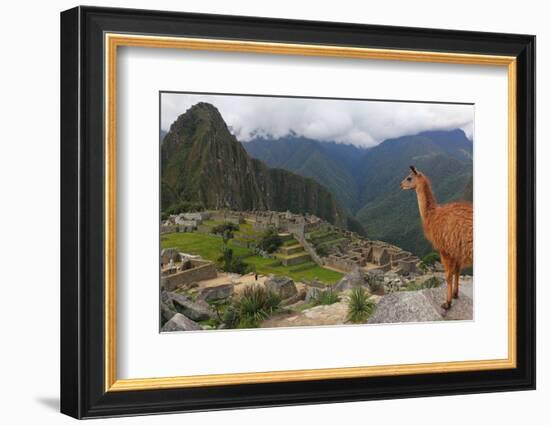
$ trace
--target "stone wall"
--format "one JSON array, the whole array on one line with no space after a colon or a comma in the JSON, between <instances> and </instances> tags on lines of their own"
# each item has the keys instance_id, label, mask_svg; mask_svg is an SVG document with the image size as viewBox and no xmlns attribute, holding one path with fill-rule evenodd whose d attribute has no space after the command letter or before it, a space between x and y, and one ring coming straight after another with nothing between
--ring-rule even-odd
<instances>
[{"instance_id":1,"label":"stone wall","mask_svg":"<svg viewBox=\"0 0 550 425\"><path fill-rule=\"evenodd\" d=\"M325 265L323 260L316 252L314 248L306 239L303 234L299 235L295 234L293 234L294 236L300 243L303 247L305 251L309 254L311 258L317 265L321 266Z\"/></svg>"},{"instance_id":2,"label":"stone wall","mask_svg":"<svg viewBox=\"0 0 550 425\"><path fill-rule=\"evenodd\" d=\"M164 275L161 278L161 288L167 291L172 291L182 285L188 285L194 282L198 282L203 280L212 279L217 277L217 271L215 265L210 261L191 259L190 261L193 267L187 270L181 271L177 271L176 273Z\"/></svg>"},{"instance_id":3,"label":"stone wall","mask_svg":"<svg viewBox=\"0 0 550 425\"><path fill-rule=\"evenodd\" d=\"M179 228L179 226L177 225L161 225L160 228L160 233L162 234L167 233L171 233L178 232Z\"/></svg>"}]
</instances>

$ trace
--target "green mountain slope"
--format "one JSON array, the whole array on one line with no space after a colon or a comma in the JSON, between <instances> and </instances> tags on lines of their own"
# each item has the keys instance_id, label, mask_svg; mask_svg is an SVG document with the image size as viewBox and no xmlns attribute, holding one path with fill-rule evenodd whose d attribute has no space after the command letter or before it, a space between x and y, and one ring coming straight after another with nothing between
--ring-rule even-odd
<instances>
[{"instance_id":1,"label":"green mountain slope","mask_svg":"<svg viewBox=\"0 0 550 425\"><path fill-rule=\"evenodd\" d=\"M432 249L423 234L415 193L410 191L401 191L398 184L409 173L408 166L414 165L429 177L439 204L464 199L468 192L467 186L472 184L472 144L460 130L421 133L414 136L408 136L387 140L369 151L362 160L361 178L361 202L364 206L357 212L356 217L365 228L369 237L388 241L413 252L421 256Z\"/></svg>"},{"instance_id":2,"label":"green mountain slope","mask_svg":"<svg viewBox=\"0 0 550 425\"><path fill-rule=\"evenodd\" d=\"M163 210L180 201L201 202L205 207L217 209L226 208L241 210L289 210L296 213L312 213L342 227L347 227L348 219L344 211L338 204L332 193L314 180L280 169L270 168L259 160L250 158L244 148L229 131L222 117L215 107L207 103L198 103L183 114L172 124L162 143L161 150L161 206Z\"/></svg>"},{"instance_id":3,"label":"green mountain slope","mask_svg":"<svg viewBox=\"0 0 550 425\"><path fill-rule=\"evenodd\" d=\"M358 164L358 160L367 150L350 145L322 142L292 135L275 140L260 138L242 144L249 153L253 157L261 160L271 167L281 168L315 180L331 191L346 210L352 213L359 207L359 187L354 175L354 169Z\"/></svg>"}]
</instances>

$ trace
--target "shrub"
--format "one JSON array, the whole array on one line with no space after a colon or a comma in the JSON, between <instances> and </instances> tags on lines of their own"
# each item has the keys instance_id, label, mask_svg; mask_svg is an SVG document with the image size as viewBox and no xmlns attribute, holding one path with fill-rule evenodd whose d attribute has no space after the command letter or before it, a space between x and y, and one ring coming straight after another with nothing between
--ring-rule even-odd
<instances>
[{"instance_id":1,"label":"shrub","mask_svg":"<svg viewBox=\"0 0 550 425\"><path fill-rule=\"evenodd\" d=\"M439 253L435 252L430 252L430 253L426 255L422 258L422 262L426 265L429 266L433 266L435 263L440 261L440 257Z\"/></svg>"},{"instance_id":2,"label":"shrub","mask_svg":"<svg viewBox=\"0 0 550 425\"><path fill-rule=\"evenodd\" d=\"M422 261L421 260L418 264L418 267L421 272L426 273L429 271L429 268L427 264Z\"/></svg>"},{"instance_id":3,"label":"shrub","mask_svg":"<svg viewBox=\"0 0 550 425\"><path fill-rule=\"evenodd\" d=\"M245 274L249 271L249 266L243 261L241 257L233 257L233 249L227 248L223 253L221 257L219 257L218 262L221 263L221 269L226 272L231 273Z\"/></svg>"},{"instance_id":4,"label":"shrub","mask_svg":"<svg viewBox=\"0 0 550 425\"><path fill-rule=\"evenodd\" d=\"M222 237L223 244L225 249L230 239L234 239L234 233L239 230L239 226L231 222L225 222L216 226L211 229L211 233L219 235Z\"/></svg>"},{"instance_id":5,"label":"shrub","mask_svg":"<svg viewBox=\"0 0 550 425\"><path fill-rule=\"evenodd\" d=\"M331 289L326 289L328 290L321 291L318 296L314 299L313 304L314 305L330 305L336 303L340 301L340 297L336 294L336 292Z\"/></svg>"},{"instance_id":6,"label":"shrub","mask_svg":"<svg viewBox=\"0 0 550 425\"><path fill-rule=\"evenodd\" d=\"M272 253L276 251L276 250L283 245L283 241L274 228L270 228L263 234L259 243L260 248L268 253Z\"/></svg>"},{"instance_id":7,"label":"shrub","mask_svg":"<svg viewBox=\"0 0 550 425\"><path fill-rule=\"evenodd\" d=\"M315 247L316 252L319 256L324 257L329 255L329 251L327 247L323 245L322 245Z\"/></svg>"},{"instance_id":8,"label":"shrub","mask_svg":"<svg viewBox=\"0 0 550 425\"><path fill-rule=\"evenodd\" d=\"M278 310L281 302L280 298L275 292L267 290L264 286L254 285L245 288L242 294L234 304L226 309L222 319L227 328L251 328L258 327L262 321L266 319L276 311Z\"/></svg>"},{"instance_id":9,"label":"shrub","mask_svg":"<svg viewBox=\"0 0 550 425\"><path fill-rule=\"evenodd\" d=\"M428 279L423 282L422 287L427 289L428 288L436 288L440 286L442 284L442 280L434 276Z\"/></svg>"},{"instance_id":10,"label":"shrub","mask_svg":"<svg viewBox=\"0 0 550 425\"><path fill-rule=\"evenodd\" d=\"M354 323L364 323L370 316L373 312L375 308L375 303L369 298L370 296L363 287L358 287L353 289L348 307L348 314L347 321Z\"/></svg>"},{"instance_id":11,"label":"shrub","mask_svg":"<svg viewBox=\"0 0 550 425\"><path fill-rule=\"evenodd\" d=\"M416 281L410 282L405 288L405 290L409 291L413 291L425 289L435 288L439 287L442 283L442 280L434 276L435 277L430 277L430 278L421 283L417 283Z\"/></svg>"}]
</instances>

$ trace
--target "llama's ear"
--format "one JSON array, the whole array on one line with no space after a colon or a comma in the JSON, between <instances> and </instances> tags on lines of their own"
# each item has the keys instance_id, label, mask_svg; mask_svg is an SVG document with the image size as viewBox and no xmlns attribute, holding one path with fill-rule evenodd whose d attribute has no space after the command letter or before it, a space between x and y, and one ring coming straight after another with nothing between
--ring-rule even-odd
<instances>
[{"instance_id":1,"label":"llama's ear","mask_svg":"<svg viewBox=\"0 0 550 425\"><path fill-rule=\"evenodd\" d=\"M416 167L411 165L410 168L413 173L413 174L417 175L418 173L417 169L415 168Z\"/></svg>"}]
</instances>

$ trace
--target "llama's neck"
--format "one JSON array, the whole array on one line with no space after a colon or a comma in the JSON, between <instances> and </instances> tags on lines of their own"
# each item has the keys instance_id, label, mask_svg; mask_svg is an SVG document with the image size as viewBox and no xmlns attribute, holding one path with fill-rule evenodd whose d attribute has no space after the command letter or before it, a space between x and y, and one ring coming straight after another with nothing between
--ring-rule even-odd
<instances>
[{"instance_id":1,"label":"llama's neck","mask_svg":"<svg viewBox=\"0 0 550 425\"><path fill-rule=\"evenodd\" d=\"M419 211L423 222L425 225L430 211L437 207L437 202L434 195L432 190L430 181L425 177L419 180L416 187L416 191L418 203Z\"/></svg>"}]
</instances>

